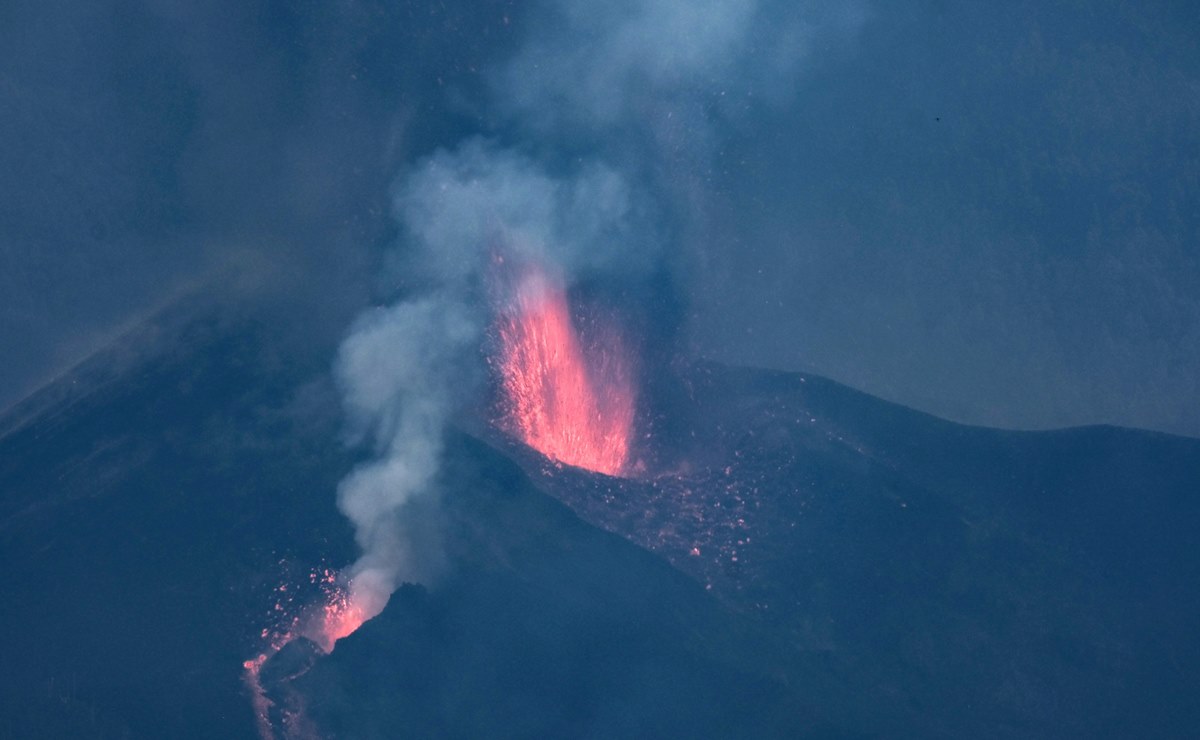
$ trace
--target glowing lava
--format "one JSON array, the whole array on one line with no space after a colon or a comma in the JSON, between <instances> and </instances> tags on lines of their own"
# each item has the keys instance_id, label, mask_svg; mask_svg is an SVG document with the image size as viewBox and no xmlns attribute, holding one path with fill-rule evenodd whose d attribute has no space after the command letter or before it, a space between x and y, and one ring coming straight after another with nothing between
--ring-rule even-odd
<instances>
[{"instance_id":1,"label":"glowing lava","mask_svg":"<svg viewBox=\"0 0 1200 740\"><path fill-rule=\"evenodd\" d=\"M372 617L365 608L354 599L349 591L338 588L331 588L318 616L317 622L309 636L324 652L331 653L337 641L353 633L366 621Z\"/></svg>"},{"instance_id":2,"label":"glowing lava","mask_svg":"<svg viewBox=\"0 0 1200 740\"><path fill-rule=\"evenodd\" d=\"M324 654L331 653L337 641L353 633L373 615L352 596L352 589L341 584L338 574L328 569L310 572L309 581L321 594L318 603L303 609L304 616L286 616L296 601L296 589L291 589L285 584L276 588L277 599L272 613L275 626L262 629L261 636L264 643L261 653L243 663L245 685L250 693L260 737L264 740L274 740L276 735L271 716L274 705L263 686L261 674L264 664L299 637L307 638ZM282 720L285 724L298 725L305 723L302 710L294 707L282 712Z\"/></svg>"},{"instance_id":3,"label":"glowing lava","mask_svg":"<svg viewBox=\"0 0 1200 740\"><path fill-rule=\"evenodd\" d=\"M635 398L627 353L618 334L611 330L599 332L585 344L572 320L563 285L535 266L527 266L519 275L496 319L496 333L500 344L496 360L502 399L502 427L554 461L614 476L622 474L627 466L635 408Z\"/></svg>"}]
</instances>

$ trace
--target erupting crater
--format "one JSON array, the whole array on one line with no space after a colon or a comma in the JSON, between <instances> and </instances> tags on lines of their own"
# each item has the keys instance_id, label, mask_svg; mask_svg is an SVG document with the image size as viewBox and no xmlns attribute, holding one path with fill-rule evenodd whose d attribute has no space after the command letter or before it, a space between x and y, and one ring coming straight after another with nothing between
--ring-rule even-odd
<instances>
[{"instance_id":1,"label":"erupting crater","mask_svg":"<svg viewBox=\"0 0 1200 740\"><path fill-rule=\"evenodd\" d=\"M276 600L272 613L273 626L264 628L261 633L262 650L253 658L243 662L244 682L250 694L260 738L270 740L276 739L276 725L293 726L305 722L301 708L280 706L269 696L272 688L278 689L280 679L287 680L307 670L318 656L331 653L338 640L351 634L373 615L360 599L355 597L352 583L346 584L336 571L326 568L310 572L309 584L319 595L316 602L306 607L296 607L307 600L307 595L300 595L297 588L282 584L275 588ZM264 672L274 668L269 677Z\"/></svg>"},{"instance_id":2,"label":"erupting crater","mask_svg":"<svg viewBox=\"0 0 1200 740\"><path fill-rule=\"evenodd\" d=\"M498 377L500 395L498 427L555 462L617 477L627 473L635 409L635 394L629 354L616 328L595 320L584 335L571 316L570 305L562 281L532 263L510 270L497 258L502 281L494 328L497 350L489 361Z\"/></svg>"},{"instance_id":3,"label":"erupting crater","mask_svg":"<svg viewBox=\"0 0 1200 740\"><path fill-rule=\"evenodd\" d=\"M636 398L631 356L616 326L597 316L586 317L586 323L574 318L563 279L535 263L508 264L498 256L494 259L492 347L489 358L498 391L496 427L556 464L613 477L628 477ZM299 697L288 693L286 682L308 670L319 656L333 651L335 644L380 612L387 601L378 599L378 591L342 574L326 569L310 573L309 587L303 595L285 585L278 586L273 618L276 627L262 630L263 650L242 665L263 740L274 740L278 728L287 738L306 723Z\"/></svg>"}]
</instances>

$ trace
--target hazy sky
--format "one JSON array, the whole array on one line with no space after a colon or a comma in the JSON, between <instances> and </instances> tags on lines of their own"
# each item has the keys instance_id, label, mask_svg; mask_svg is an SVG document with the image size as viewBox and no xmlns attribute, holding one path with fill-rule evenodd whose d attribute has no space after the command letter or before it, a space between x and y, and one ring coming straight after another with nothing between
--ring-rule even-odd
<instances>
[{"instance_id":1,"label":"hazy sky","mask_svg":"<svg viewBox=\"0 0 1200 740\"><path fill-rule=\"evenodd\" d=\"M389 288L384 254L398 243L391 188L422 157L478 133L549 164L587 157L636 174L633 186L662 217L663 253L684 303L686 350L733 362L810 370L924 410L969 422L1024 427L1111 422L1200 435L1200 7L1186 2L832 3L632 0L601 6L568 0L535 3L265 2L15 2L0 6L0 348L0 405L11 402L179 289L233 264L287 333L302 328L331 349L360 307Z\"/></svg>"}]
</instances>

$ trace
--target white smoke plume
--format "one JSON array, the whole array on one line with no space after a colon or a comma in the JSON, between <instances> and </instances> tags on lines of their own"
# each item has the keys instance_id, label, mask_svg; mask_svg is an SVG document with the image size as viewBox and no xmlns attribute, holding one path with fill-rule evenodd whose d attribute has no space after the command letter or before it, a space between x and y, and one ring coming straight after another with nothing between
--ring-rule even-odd
<instances>
[{"instance_id":1,"label":"white smoke plume","mask_svg":"<svg viewBox=\"0 0 1200 740\"><path fill-rule=\"evenodd\" d=\"M420 161L396 186L395 213L404 231L393 265L407 285L421 285L390 308L377 309L357 321L341 350L336 371L354 429L373 440L378 459L355 470L340 486L339 506L354 525L362 555L347 571L351 599L367 619L378 613L401 582L423 580L436 556L419 552L404 519L413 502L433 498L446 425L459 407L477 401L466 378L485 328L486 314L480 303L480 286L494 250L539 262L569 281L590 274L645 274L662 259L663 230L653 226L663 220L648 187L634 187L642 166L621 168L599 154L544 160L476 138ZM533 150L615 126L636 126L648 103L667 99L672 110L698 111L730 83L777 88L808 54L815 24L837 25L855 17L846 4L816 3L802 13L746 0L627 0L610 6L577 0L558 0L542 5L530 39L509 63L490 75L497 110L528 132ZM758 70L749 83L746 69Z\"/></svg>"},{"instance_id":2,"label":"white smoke plume","mask_svg":"<svg viewBox=\"0 0 1200 740\"><path fill-rule=\"evenodd\" d=\"M656 245L644 194L634 194L623 175L602 163L589 161L566 175L553 176L529 158L473 138L453 152L438 152L419 165L397 189L397 214L407 230L412 251L401 267L442 288L464 291L486 266L489 245L501 245L508 254L556 265L573 276L617 269L640 273L654 265Z\"/></svg>"},{"instance_id":3,"label":"white smoke plume","mask_svg":"<svg viewBox=\"0 0 1200 740\"><path fill-rule=\"evenodd\" d=\"M704 127L703 119L717 113L731 114L759 100L778 102L791 97L809 60L821 53L828 55L834 44L852 38L867 17L864 5L856 0L792 2L773 0L620 0L603 4L582 0L554 0L542 4L529 40L508 63L490 75L499 108L540 133L561 134L570 128L599 132L619 126L646 125L646 114L689 111L688 125Z\"/></svg>"},{"instance_id":4,"label":"white smoke plume","mask_svg":"<svg viewBox=\"0 0 1200 740\"><path fill-rule=\"evenodd\" d=\"M421 566L429 561L413 552L398 519L415 496L429 495L437 471L444 423L454 404L454 394L461 391L459 357L477 342L478 325L462 303L444 296L423 297L361 316L340 351L336 371L354 429L373 438L379 459L357 469L340 484L338 506L354 525L362 555L349 571L349 598L367 619L378 614L401 581L422 578Z\"/></svg>"},{"instance_id":5,"label":"white smoke plume","mask_svg":"<svg viewBox=\"0 0 1200 740\"><path fill-rule=\"evenodd\" d=\"M638 239L630 193L620 175L596 164L567 177L553 178L524 157L472 139L455 152L439 152L421 164L399 184L395 210L406 228L407 252L398 267L419 275L431 290L362 316L339 351L336 373L352 428L358 436L372 439L378 458L352 472L339 487L339 507L354 525L362 556L346 572L352 605L367 618L377 615L400 583L427 579L436 567L436 554L417 552L403 517L415 499L436 496L435 483L447 420L463 405L475 401L471 360L483 334L486 318L475 291L494 248L578 275L616 265L628 271L653 263L653 243Z\"/></svg>"}]
</instances>

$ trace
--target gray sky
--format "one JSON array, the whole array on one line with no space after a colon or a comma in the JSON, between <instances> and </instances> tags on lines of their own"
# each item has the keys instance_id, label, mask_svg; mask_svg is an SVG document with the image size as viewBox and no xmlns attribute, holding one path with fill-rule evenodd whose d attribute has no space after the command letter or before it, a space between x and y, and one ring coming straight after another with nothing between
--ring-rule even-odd
<instances>
[{"instance_id":1,"label":"gray sky","mask_svg":"<svg viewBox=\"0 0 1200 740\"><path fill-rule=\"evenodd\" d=\"M733 362L810 370L933 413L976 423L1024 427L1115 422L1200 436L1200 10L1185 2L845 3L759 2L752 17L719 0L704 3L706 23L681 27L670 0L620 2L582 17L551 12L576 3L292 3L17 2L0 8L0 348L0 405L11 402L173 292L223 265L237 264L280 322L312 327L331 348L359 308L379 292L379 265L395 236L390 187L418 158L476 133L495 138L547 161L585 155L618 166L642 160L635 187L659 204L685 310L690 351ZM582 49L605 54L606 66L538 68L537 58Z\"/></svg>"}]
</instances>

